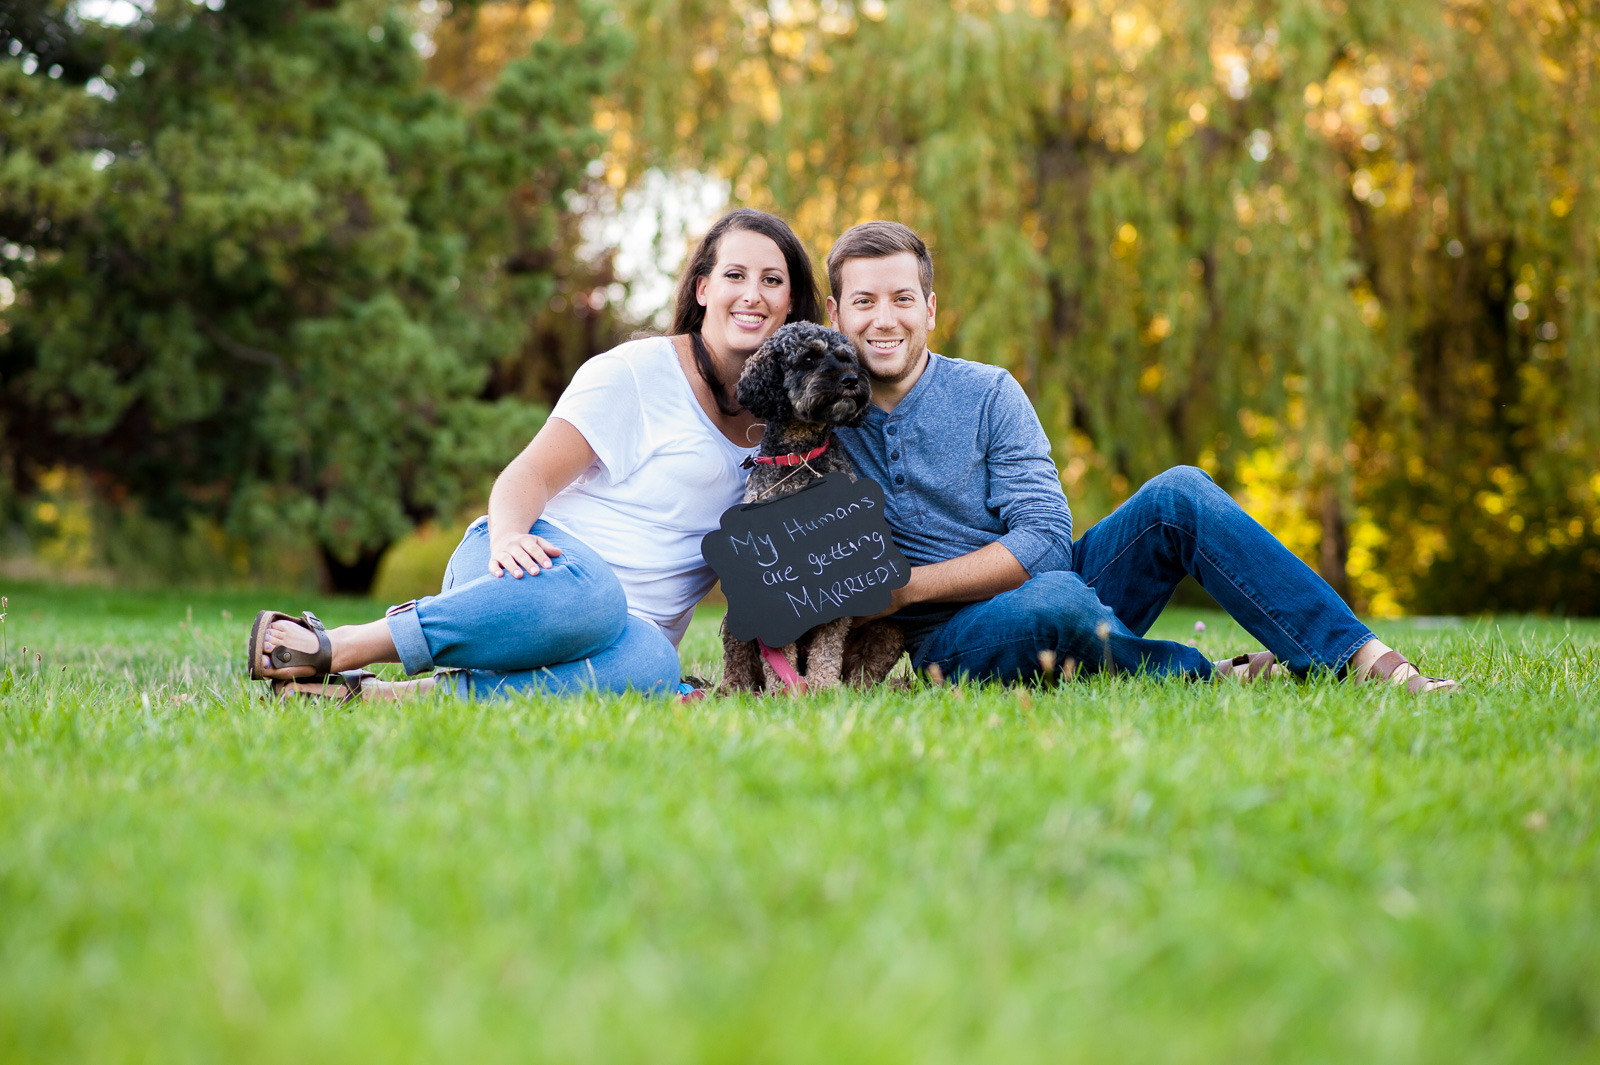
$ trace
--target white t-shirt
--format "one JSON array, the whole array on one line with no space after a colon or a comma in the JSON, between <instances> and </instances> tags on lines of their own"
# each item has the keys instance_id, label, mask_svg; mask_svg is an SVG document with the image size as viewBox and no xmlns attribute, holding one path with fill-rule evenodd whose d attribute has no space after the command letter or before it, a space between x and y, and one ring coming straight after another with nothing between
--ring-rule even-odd
<instances>
[{"instance_id":1,"label":"white t-shirt","mask_svg":"<svg viewBox=\"0 0 1600 1065\"><path fill-rule=\"evenodd\" d=\"M623 586L631 614L656 624L676 647L688 625L694 604L711 588L716 578L701 556L701 538L719 525L723 511L742 501L746 475L740 464L757 449L736 447L712 423L697 400L668 338L656 337L627 342L582 364L550 414L576 427L598 458L576 481L551 499L541 517L587 543L611 566Z\"/></svg>"}]
</instances>

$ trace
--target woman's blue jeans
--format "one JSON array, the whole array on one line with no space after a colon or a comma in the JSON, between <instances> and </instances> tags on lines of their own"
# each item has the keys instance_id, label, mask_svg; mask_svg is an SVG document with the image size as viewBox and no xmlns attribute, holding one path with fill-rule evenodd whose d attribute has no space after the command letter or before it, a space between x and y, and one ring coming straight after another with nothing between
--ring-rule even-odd
<instances>
[{"instance_id":1,"label":"woman's blue jeans","mask_svg":"<svg viewBox=\"0 0 1600 1065\"><path fill-rule=\"evenodd\" d=\"M921 642L913 661L920 669L936 663L945 676L1011 682L1039 675L1041 650L1052 650L1061 669L1069 658L1089 673L1111 666L1119 671L1207 678L1214 672L1210 660L1195 648L1179 643L1143 638L1186 574L1192 576L1236 621L1292 671L1301 676L1318 667L1341 672L1352 654L1374 636L1325 581L1244 511L1201 470L1177 466L1150 480L1110 515L1087 530L1074 545L1071 570L1039 574L1012 591L963 608Z\"/></svg>"},{"instance_id":2,"label":"woman's blue jeans","mask_svg":"<svg viewBox=\"0 0 1600 1065\"><path fill-rule=\"evenodd\" d=\"M481 698L527 690L553 694L593 691L671 692L680 680L680 663L673 645L654 625L628 614L624 592L610 567L585 543L541 520L530 530L562 549L550 569L518 578L489 574L488 519L482 518L470 525L450 560L440 594L391 607L386 620L406 673L417 675L442 666L460 670L438 678L464 696Z\"/></svg>"}]
</instances>

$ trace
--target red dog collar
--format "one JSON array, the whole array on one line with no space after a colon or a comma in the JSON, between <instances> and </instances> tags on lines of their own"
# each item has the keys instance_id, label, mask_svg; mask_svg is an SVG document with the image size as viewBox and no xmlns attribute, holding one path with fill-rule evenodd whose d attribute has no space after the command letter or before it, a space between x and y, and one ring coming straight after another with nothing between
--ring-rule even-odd
<instances>
[{"instance_id":1,"label":"red dog collar","mask_svg":"<svg viewBox=\"0 0 1600 1065\"><path fill-rule=\"evenodd\" d=\"M753 456L749 461L754 463L787 467L799 466L822 455L828 449L828 442L824 441L823 445L803 454L795 453L773 456Z\"/></svg>"}]
</instances>

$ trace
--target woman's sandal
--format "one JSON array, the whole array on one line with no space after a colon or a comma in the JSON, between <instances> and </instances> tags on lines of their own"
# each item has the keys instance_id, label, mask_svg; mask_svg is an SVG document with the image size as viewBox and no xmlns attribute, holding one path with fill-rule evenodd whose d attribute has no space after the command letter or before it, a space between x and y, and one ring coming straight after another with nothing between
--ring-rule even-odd
<instances>
[{"instance_id":1,"label":"woman's sandal","mask_svg":"<svg viewBox=\"0 0 1600 1065\"><path fill-rule=\"evenodd\" d=\"M1246 683L1265 678L1287 675L1288 670L1278 664L1274 654L1268 650L1262 652L1241 654L1229 659L1214 663L1214 675L1223 679L1236 680Z\"/></svg>"},{"instance_id":2,"label":"woman's sandal","mask_svg":"<svg viewBox=\"0 0 1600 1065\"><path fill-rule=\"evenodd\" d=\"M366 681L377 679L377 673L356 669L321 676L286 679L276 679L271 682L273 694L280 699L300 698L330 698L341 704L361 697Z\"/></svg>"},{"instance_id":3,"label":"woman's sandal","mask_svg":"<svg viewBox=\"0 0 1600 1065\"><path fill-rule=\"evenodd\" d=\"M1379 658L1365 673L1355 678L1358 683L1376 680L1389 681L1401 667L1408 666L1417 670L1417 674L1403 682L1407 691L1414 694L1450 693L1458 689L1459 683L1453 679L1422 675L1420 670L1399 651L1390 650Z\"/></svg>"},{"instance_id":4,"label":"woman's sandal","mask_svg":"<svg viewBox=\"0 0 1600 1065\"><path fill-rule=\"evenodd\" d=\"M314 670L312 675L293 679L305 681L317 680L330 673L332 662L331 642L322 623L312 612L306 611L299 617L275 611L259 611L255 619L247 645L247 669L251 679L277 681L281 679L268 677L262 670L263 642L270 626L281 619L303 626L316 635L319 646L316 652L305 652L281 645L271 652L271 668L278 670L306 666Z\"/></svg>"}]
</instances>

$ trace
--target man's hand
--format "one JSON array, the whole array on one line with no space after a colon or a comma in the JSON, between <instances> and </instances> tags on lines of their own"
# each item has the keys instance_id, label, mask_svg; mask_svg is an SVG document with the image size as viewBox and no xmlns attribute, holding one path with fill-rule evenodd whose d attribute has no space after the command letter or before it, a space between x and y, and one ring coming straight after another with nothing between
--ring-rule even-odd
<instances>
[{"instance_id":1,"label":"man's hand","mask_svg":"<svg viewBox=\"0 0 1600 1065\"><path fill-rule=\"evenodd\" d=\"M912 583L902 587L891 590L891 603L889 607L872 616L852 618L852 629L861 627L871 622L893 614L916 601L911 596ZM911 571L912 581L915 582L919 567L912 567Z\"/></svg>"},{"instance_id":2,"label":"man's hand","mask_svg":"<svg viewBox=\"0 0 1600 1065\"><path fill-rule=\"evenodd\" d=\"M540 569L549 569L553 564L551 559L562 554L561 549L540 537L527 532L507 537L504 541L491 544L488 570L495 578L508 574L519 579L526 574L537 575Z\"/></svg>"}]
</instances>

